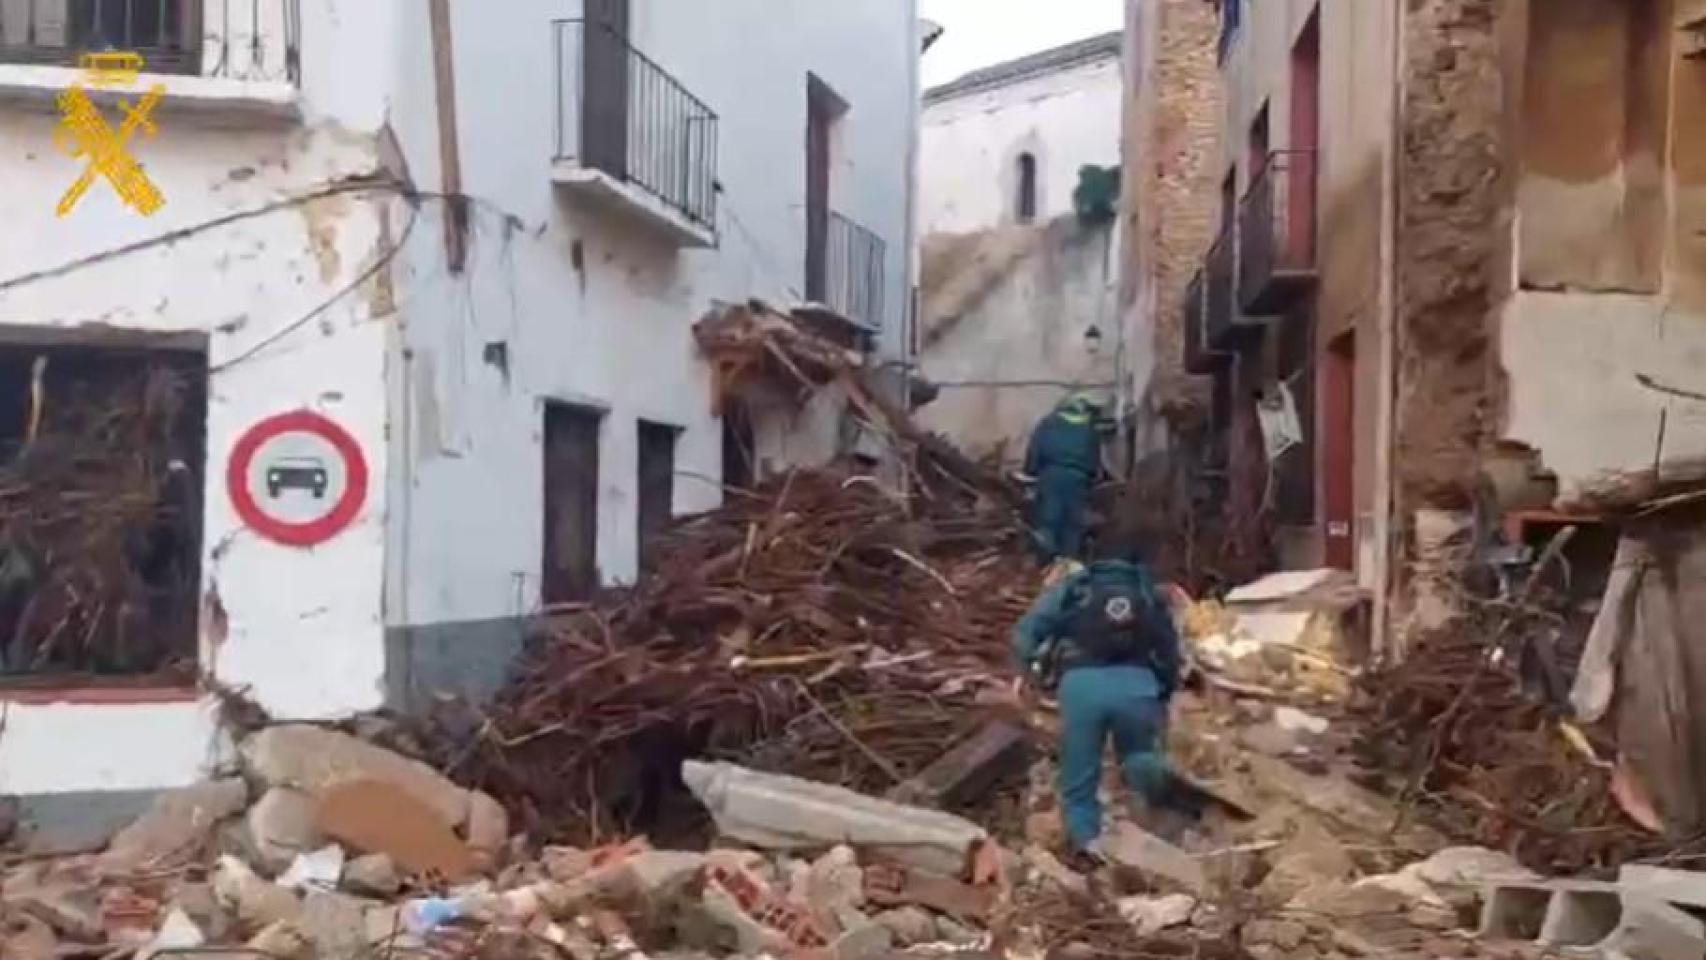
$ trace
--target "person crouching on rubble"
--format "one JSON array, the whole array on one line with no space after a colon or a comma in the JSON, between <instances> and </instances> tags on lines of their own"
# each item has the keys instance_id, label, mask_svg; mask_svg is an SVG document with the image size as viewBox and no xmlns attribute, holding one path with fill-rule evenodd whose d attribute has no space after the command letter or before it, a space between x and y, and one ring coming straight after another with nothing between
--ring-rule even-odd
<instances>
[{"instance_id":1,"label":"person crouching on rubble","mask_svg":"<svg viewBox=\"0 0 1706 960\"><path fill-rule=\"evenodd\" d=\"M1046 687L1058 677L1058 698L1062 721L1058 791L1074 867L1087 870L1104 862L1094 848L1101 832L1102 809L1098 793L1105 744L1112 739L1125 784L1155 810L1168 805L1171 774L1161 750L1168 709L1181 672L1180 644L1166 599L1142 559L1142 544L1135 530L1117 530L1104 545L1098 561L1067 575L1044 591L1014 629L1013 648L1025 676Z\"/></svg>"}]
</instances>

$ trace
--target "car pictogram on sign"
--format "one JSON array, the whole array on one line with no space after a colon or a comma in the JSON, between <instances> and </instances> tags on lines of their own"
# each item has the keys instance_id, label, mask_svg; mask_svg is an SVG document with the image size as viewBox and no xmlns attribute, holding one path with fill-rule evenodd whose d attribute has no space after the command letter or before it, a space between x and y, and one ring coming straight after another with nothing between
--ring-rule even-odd
<instances>
[{"instance_id":1,"label":"car pictogram on sign","mask_svg":"<svg viewBox=\"0 0 1706 960\"><path fill-rule=\"evenodd\" d=\"M286 457L269 464L267 475L267 488L270 499L278 499L283 491L291 489L309 491L316 500L324 498L329 482L329 475L323 460L312 457Z\"/></svg>"},{"instance_id":2,"label":"car pictogram on sign","mask_svg":"<svg viewBox=\"0 0 1706 960\"><path fill-rule=\"evenodd\" d=\"M321 414L304 408L271 416L250 427L239 436L226 466L227 488L233 508L246 527L280 545L309 549L333 539L360 517L368 494L369 470L360 445L348 430Z\"/></svg>"}]
</instances>

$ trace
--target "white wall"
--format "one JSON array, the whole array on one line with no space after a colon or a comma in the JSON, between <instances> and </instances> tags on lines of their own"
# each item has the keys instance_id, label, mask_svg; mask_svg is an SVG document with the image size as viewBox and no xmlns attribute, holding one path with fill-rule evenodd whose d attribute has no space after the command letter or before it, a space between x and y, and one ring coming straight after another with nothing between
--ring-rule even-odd
<instances>
[{"instance_id":1,"label":"white wall","mask_svg":"<svg viewBox=\"0 0 1706 960\"><path fill-rule=\"evenodd\" d=\"M969 232L1016 222L1019 156L1028 152L1038 159L1038 221L1072 211L1072 197L1082 165L1117 166L1120 162L1122 74L1118 56L1107 58L930 103L924 110L921 139L920 234Z\"/></svg>"},{"instance_id":2,"label":"white wall","mask_svg":"<svg viewBox=\"0 0 1706 960\"><path fill-rule=\"evenodd\" d=\"M961 271L971 282L966 289L938 291L933 282L926 309L919 363L925 378L940 385L940 395L916 413L922 426L945 434L976 457L1003 450L1010 461L1022 459L1029 435L1042 416L1074 392L1087 392L1106 402L1112 400L1116 369L1116 317L1113 311L1111 225L1084 229L1068 216L1050 224L952 238L983 249L960 261L984 259L987 271L976 266ZM1094 325L1103 336L1099 353L1090 353L1085 336ZM926 257L927 266L939 258Z\"/></svg>"},{"instance_id":3,"label":"white wall","mask_svg":"<svg viewBox=\"0 0 1706 960\"><path fill-rule=\"evenodd\" d=\"M542 546L542 404L556 398L605 409L600 490L600 564L608 579L628 579L636 571L636 419L678 425L676 511L705 509L720 500L720 428L689 328L716 299L794 299L803 283L806 71L814 71L852 105L841 127L832 205L888 242L883 351L899 354L910 283L908 197L917 96L917 30L912 0L826 7L813 2L650 0L635 7L634 42L720 115L718 249L681 251L620 220L573 205L550 180L556 118L551 21L580 14L573 0L510 0L500 10L469 0L452 3L463 189L474 198L468 270L447 270L439 199L410 206L389 190L368 190L279 210L31 279L29 275L387 169L429 192L442 190L427 5L416 0L302 0L302 88L174 78L158 137L137 149L168 201L152 220L132 215L99 187L68 220L55 220L52 206L77 169L52 146L51 94L71 72L0 65L0 224L0 336L9 328L88 338L114 328L205 337L211 366L205 500L203 666L281 718L325 718L380 706L386 685L386 627L509 618L537 607ZM0 794L152 789L184 784L211 769L218 739L205 700L122 704L40 694L12 702L0 748ZM367 505L349 531L314 551L278 547L241 527L223 489L224 465L240 431L267 415L307 406L340 421L364 447L372 474ZM507 345L507 373L483 358L494 343ZM52 762L68 746L84 752L76 765ZM300 118L279 121L280 105L299 107ZM90 737L106 726L135 736Z\"/></svg>"},{"instance_id":4,"label":"white wall","mask_svg":"<svg viewBox=\"0 0 1706 960\"><path fill-rule=\"evenodd\" d=\"M158 118L159 134L134 148L167 199L152 219L133 214L100 184L69 217L56 220L53 206L79 167L52 144L54 118L38 93L70 82L70 70L0 66L0 225L0 336L15 341L46 336L99 340L121 330L206 337L210 368L204 501L202 666L280 717L321 717L379 705L383 678L381 602L386 476L385 345L393 319L383 284L357 282L386 244L382 222L402 202L383 191L355 193L201 228L207 221L265 207L376 170L375 138L389 110L384 70L404 0L304 0L301 10L304 80L296 99L301 118L277 120L278 84L178 78ZM54 706L40 693L7 705L7 734L0 738L0 794L167 787L195 778L210 763L211 716L195 703ZM365 509L345 534L317 550L294 550L265 541L238 522L224 488L224 468L238 432L268 415L304 407L322 411L348 428L366 451L374 481ZM119 249L159 239L171 231L185 231L175 242Z\"/></svg>"},{"instance_id":5,"label":"white wall","mask_svg":"<svg viewBox=\"0 0 1706 960\"><path fill-rule=\"evenodd\" d=\"M392 529L388 622L398 627L487 620L530 612L539 602L542 543L542 408L546 400L574 401L604 411L600 453L598 563L607 580L630 580L637 570L637 419L679 426L675 511L704 510L720 502L721 424L712 414L711 380L689 330L716 300L798 300L804 286L806 75L814 72L851 105L838 130L831 206L880 235L888 244L883 349L899 353L909 280L908 222L909 148L917 108L915 12L911 0L825 5L807 0L647 0L633 5L632 42L719 116L717 249L681 250L552 186L556 93L550 82L516 83L517 76L550 78L553 68L552 19L579 15L577 2L510 0L500 17L469 4L455 10L458 97L465 189L479 199L468 274L447 274L437 225L419 232L404 269L406 352L398 358L408 387L393 391L399 410L392 450L412 480L394 487L399 521ZM425 48L409 51L402 86L420 91L399 116L399 133L412 170L423 183L437 183L437 148L430 110L430 65ZM511 365L508 377L481 358L485 343L507 342Z\"/></svg>"}]
</instances>

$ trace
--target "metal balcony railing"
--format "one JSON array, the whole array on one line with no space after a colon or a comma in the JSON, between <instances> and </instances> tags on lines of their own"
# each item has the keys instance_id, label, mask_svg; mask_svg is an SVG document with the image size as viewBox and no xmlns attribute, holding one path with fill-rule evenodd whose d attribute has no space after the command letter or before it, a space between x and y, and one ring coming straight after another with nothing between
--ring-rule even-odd
<instances>
[{"instance_id":1,"label":"metal balcony railing","mask_svg":"<svg viewBox=\"0 0 1706 960\"><path fill-rule=\"evenodd\" d=\"M1239 231L1239 300L1244 312L1255 315L1282 313L1315 282L1316 154L1312 151L1276 151L1255 176L1241 203Z\"/></svg>"},{"instance_id":2,"label":"metal balcony railing","mask_svg":"<svg viewBox=\"0 0 1706 960\"><path fill-rule=\"evenodd\" d=\"M715 230L718 116L661 67L636 50L625 36L603 23L567 19L554 23L557 69L556 160L575 162L646 191L696 224Z\"/></svg>"},{"instance_id":3,"label":"metal balcony railing","mask_svg":"<svg viewBox=\"0 0 1706 960\"><path fill-rule=\"evenodd\" d=\"M869 329L876 330L882 326L885 299L886 243L873 232L838 213L831 212L828 219L825 273L825 289L826 305Z\"/></svg>"},{"instance_id":4,"label":"metal balcony railing","mask_svg":"<svg viewBox=\"0 0 1706 960\"><path fill-rule=\"evenodd\" d=\"M1188 372L1199 375L1208 374L1224 365L1225 354L1210 349L1207 340L1206 319L1207 303L1205 271L1199 268L1187 285L1181 307L1182 315L1184 355L1185 368Z\"/></svg>"},{"instance_id":5,"label":"metal balcony railing","mask_svg":"<svg viewBox=\"0 0 1706 960\"><path fill-rule=\"evenodd\" d=\"M0 62L48 65L77 66L85 54L120 52L140 54L145 72L206 76L249 81L299 81L300 0L0 0Z\"/></svg>"},{"instance_id":6,"label":"metal balcony railing","mask_svg":"<svg viewBox=\"0 0 1706 960\"><path fill-rule=\"evenodd\" d=\"M1204 330L1206 347L1210 350L1223 350L1230 344L1234 334L1236 318L1235 295L1235 239L1232 229L1223 229L1208 253L1204 271L1206 284Z\"/></svg>"}]
</instances>

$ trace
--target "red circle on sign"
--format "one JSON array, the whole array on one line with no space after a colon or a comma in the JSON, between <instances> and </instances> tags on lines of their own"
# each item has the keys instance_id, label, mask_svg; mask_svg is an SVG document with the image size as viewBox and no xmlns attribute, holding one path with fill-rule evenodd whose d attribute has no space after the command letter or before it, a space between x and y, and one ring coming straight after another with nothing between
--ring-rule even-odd
<instances>
[{"instance_id":1,"label":"red circle on sign","mask_svg":"<svg viewBox=\"0 0 1706 960\"><path fill-rule=\"evenodd\" d=\"M227 474L228 494L239 517L250 527L269 539L288 546L311 547L326 542L346 528L356 517L365 501L369 479L367 466L358 443L343 427L314 411L300 410L274 416L257 424L240 437L228 461ZM314 434L329 443L344 461L347 478L342 495L327 514L312 521L297 523L281 520L266 513L257 502L249 487L249 469L256 455L265 443L283 434L294 432Z\"/></svg>"}]
</instances>

